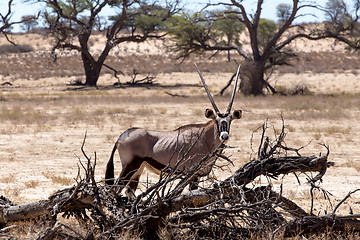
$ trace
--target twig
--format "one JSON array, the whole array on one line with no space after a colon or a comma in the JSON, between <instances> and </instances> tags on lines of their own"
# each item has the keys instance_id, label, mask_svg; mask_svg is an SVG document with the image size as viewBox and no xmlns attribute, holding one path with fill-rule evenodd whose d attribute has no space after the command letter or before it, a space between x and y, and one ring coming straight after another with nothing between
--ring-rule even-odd
<instances>
[{"instance_id":1,"label":"twig","mask_svg":"<svg viewBox=\"0 0 360 240\"><path fill-rule=\"evenodd\" d=\"M169 92L165 91L166 94L173 97L177 97L188 98L189 96L188 95L178 94L173 94Z\"/></svg>"},{"instance_id":2,"label":"twig","mask_svg":"<svg viewBox=\"0 0 360 240\"><path fill-rule=\"evenodd\" d=\"M114 68L104 63L103 64L104 66L108 68L114 72L114 77L118 80L118 84L120 84L120 78L118 77L118 73L122 74L124 77L124 73L120 70L117 70Z\"/></svg>"},{"instance_id":3,"label":"twig","mask_svg":"<svg viewBox=\"0 0 360 240\"><path fill-rule=\"evenodd\" d=\"M152 84L154 83L154 79L157 77L154 76L150 76L150 72L145 78L137 80L136 79L136 78L138 74L137 70L135 69L133 69L133 75L131 77L131 81L127 82L127 84L134 85L148 84Z\"/></svg>"},{"instance_id":4,"label":"twig","mask_svg":"<svg viewBox=\"0 0 360 240\"><path fill-rule=\"evenodd\" d=\"M351 195L358 191L360 191L360 188L349 192L334 208L331 214L334 215L335 215L336 210L348 199Z\"/></svg>"}]
</instances>

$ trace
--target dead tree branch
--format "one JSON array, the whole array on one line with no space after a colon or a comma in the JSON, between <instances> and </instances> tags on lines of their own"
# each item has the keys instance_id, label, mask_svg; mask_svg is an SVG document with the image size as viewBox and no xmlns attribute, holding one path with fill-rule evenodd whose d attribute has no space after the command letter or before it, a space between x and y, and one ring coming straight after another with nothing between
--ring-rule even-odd
<instances>
[{"instance_id":1,"label":"dead tree branch","mask_svg":"<svg viewBox=\"0 0 360 240\"><path fill-rule=\"evenodd\" d=\"M154 83L154 79L157 77L154 76L150 76L149 74L144 78L136 80L138 79L136 79L138 74L140 74L135 70L137 69L133 69L133 75L131 77L131 81L127 82L127 84L134 85L148 84L152 84Z\"/></svg>"}]
</instances>

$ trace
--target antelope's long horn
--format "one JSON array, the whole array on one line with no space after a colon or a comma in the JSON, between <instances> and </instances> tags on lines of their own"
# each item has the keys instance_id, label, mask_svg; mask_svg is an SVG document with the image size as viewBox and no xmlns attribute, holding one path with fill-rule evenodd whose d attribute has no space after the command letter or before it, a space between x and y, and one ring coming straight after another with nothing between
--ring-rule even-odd
<instances>
[{"instance_id":1,"label":"antelope's long horn","mask_svg":"<svg viewBox=\"0 0 360 240\"><path fill-rule=\"evenodd\" d=\"M237 84L238 80L238 78L240 71L240 66L242 65L239 65L237 71L235 79L235 82L231 98L226 112L229 113L230 113L234 99L236 91Z\"/></svg>"},{"instance_id":2,"label":"antelope's long horn","mask_svg":"<svg viewBox=\"0 0 360 240\"><path fill-rule=\"evenodd\" d=\"M218 114L220 113L214 101L210 92L209 91L204 79L203 78L201 73L196 63L194 61L194 64L199 74L201 80L206 91L210 101L216 113Z\"/></svg>"}]
</instances>

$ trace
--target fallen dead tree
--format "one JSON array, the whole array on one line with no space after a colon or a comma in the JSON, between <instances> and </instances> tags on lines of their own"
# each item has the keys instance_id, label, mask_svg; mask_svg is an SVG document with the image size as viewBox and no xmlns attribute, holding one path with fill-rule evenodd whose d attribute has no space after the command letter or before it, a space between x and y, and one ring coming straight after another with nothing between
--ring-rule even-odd
<instances>
[{"instance_id":1,"label":"fallen dead tree","mask_svg":"<svg viewBox=\"0 0 360 240\"><path fill-rule=\"evenodd\" d=\"M96 153L93 161L83 150L85 139L82 148L86 163L81 163L75 186L58 191L46 200L16 206L3 196L0 200L0 234L6 231L9 223L44 216L51 220L50 226L38 236L38 239L66 238L71 239L116 239L129 232L136 233L146 239L157 239L165 234L169 238L191 237L196 238L238 239L264 236L281 237L316 234L329 230L344 232L360 232L360 214L341 216L336 214L337 209L349 197L360 189L351 192L333 208L332 212L324 215L314 215L313 210L314 198L309 199L311 203L310 211L306 211L292 200L282 195L282 191L275 191L270 179L280 179L291 172L299 181L298 174L305 174L311 195L316 188L328 198L328 193L318 185L327 169L335 164L328 161L329 150L325 145L326 153L321 156L301 156L300 151L303 147L297 149L287 147L285 143L285 127L283 123L280 134L271 141L267 133L268 127L266 121L262 127L258 150L255 158L224 180L206 179L199 189L190 191L188 187L199 171L208 164L206 158L187 172L175 175L176 169L165 171L160 175L159 181L145 189L134 201L130 201L118 192L116 187L109 187L95 180ZM66 217L75 217L83 228L81 232L57 220L60 214ZM264 176L269 180L266 185L253 182L260 176ZM217 153L217 157L225 159L231 165L231 159ZM81 168L84 173L80 174Z\"/></svg>"}]
</instances>

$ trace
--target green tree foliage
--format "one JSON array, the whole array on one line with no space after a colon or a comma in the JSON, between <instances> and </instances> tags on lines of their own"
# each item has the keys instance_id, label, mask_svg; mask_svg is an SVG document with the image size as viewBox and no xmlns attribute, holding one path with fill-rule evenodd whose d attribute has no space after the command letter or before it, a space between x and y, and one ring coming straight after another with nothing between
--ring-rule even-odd
<instances>
[{"instance_id":1,"label":"green tree foliage","mask_svg":"<svg viewBox=\"0 0 360 240\"><path fill-rule=\"evenodd\" d=\"M225 50L229 51L235 49L241 45L240 40L240 34L245 28L241 22L236 21L237 15L233 13L229 13L222 11L208 11L199 13L188 11L173 17L168 23L168 31L176 43L176 51L181 52L180 57L186 57L192 53L196 53L200 54L208 50L215 50L220 51Z\"/></svg>"},{"instance_id":2,"label":"green tree foliage","mask_svg":"<svg viewBox=\"0 0 360 240\"><path fill-rule=\"evenodd\" d=\"M168 9L159 5L156 5L144 3L138 7L128 8L128 18L124 21L124 25L123 29L129 30L133 32L138 31L144 34L149 34L158 31L165 31L166 27L166 22L169 18L168 13L169 15ZM117 22L121 16L119 13L118 15L110 16L109 20L113 23Z\"/></svg>"},{"instance_id":3,"label":"green tree foliage","mask_svg":"<svg viewBox=\"0 0 360 240\"><path fill-rule=\"evenodd\" d=\"M321 34L329 36L347 44L347 50L353 50L358 51L360 48L360 25L359 20L360 0L354 0L353 5L349 4L342 0L328 0L324 8L325 16L327 20L324 25L324 29Z\"/></svg>"},{"instance_id":4,"label":"green tree foliage","mask_svg":"<svg viewBox=\"0 0 360 240\"><path fill-rule=\"evenodd\" d=\"M274 21L266 19L261 18L259 21L257 37L258 37L258 40L260 47L265 47L267 44L272 38L276 32L278 27L276 23Z\"/></svg>"},{"instance_id":5,"label":"green tree foliage","mask_svg":"<svg viewBox=\"0 0 360 240\"><path fill-rule=\"evenodd\" d=\"M327 12L327 13L325 16L327 20L334 23L339 22L346 22L350 16L348 15L347 11L347 7L346 3L342 0L330 0L326 3L325 8Z\"/></svg>"},{"instance_id":6,"label":"green tree foliage","mask_svg":"<svg viewBox=\"0 0 360 240\"><path fill-rule=\"evenodd\" d=\"M351 36L355 37L359 37L360 33L360 28L358 12L360 8L360 1L358 0L354 1L354 6L351 8L345 1L341 0L329 0L325 6L325 16L327 21L325 23L325 30L329 33L335 34L339 34L342 32L349 31ZM349 9L355 9L352 13ZM352 39L355 40L357 39Z\"/></svg>"},{"instance_id":7,"label":"green tree foliage","mask_svg":"<svg viewBox=\"0 0 360 240\"><path fill-rule=\"evenodd\" d=\"M291 5L289 4L284 3L280 3L276 8L276 14L279 20L280 21L284 22L285 21L291 16Z\"/></svg>"},{"instance_id":8,"label":"green tree foliage","mask_svg":"<svg viewBox=\"0 0 360 240\"><path fill-rule=\"evenodd\" d=\"M198 13L194 13L189 11L190 12L184 12L171 18L167 24L167 29L172 37L176 44L176 50L181 52L181 56L183 57L187 56L192 53L203 53L204 51L201 46L207 41L211 41L211 36L209 33L210 26L209 26L208 22L199 21L197 20L202 18Z\"/></svg>"},{"instance_id":9,"label":"green tree foliage","mask_svg":"<svg viewBox=\"0 0 360 240\"><path fill-rule=\"evenodd\" d=\"M237 21L238 16L234 13L231 12L234 11L230 8L227 8L226 12L220 11L215 11L213 12L215 19L213 29L214 27L214 32L217 33L216 39L217 38L218 38L220 44L228 46L234 45L240 47L241 47L240 37L241 33L245 30L245 26L239 21ZM228 61L232 60L231 59L230 53L231 51L229 49L228 54Z\"/></svg>"},{"instance_id":10,"label":"green tree foliage","mask_svg":"<svg viewBox=\"0 0 360 240\"><path fill-rule=\"evenodd\" d=\"M28 33L34 28L38 25L37 19L32 15L24 15L26 16L22 16L22 18L21 18L23 22L21 26L24 31Z\"/></svg>"},{"instance_id":11,"label":"green tree foliage","mask_svg":"<svg viewBox=\"0 0 360 240\"><path fill-rule=\"evenodd\" d=\"M146 10L151 14L144 15L146 14L138 14L138 16L135 20L135 26L141 31L145 34L148 34L157 31L164 31L166 28L166 21L168 13L168 10L160 6L157 6L152 9L151 10L151 6L145 6L145 7L150 9ZM142 11L147 11L143 9Z\"/></svg>"},{"instance_id":12,"label":"green tree foliage","mask_svg":"<svg viewBox=\"0 0 360 240\"><path fill-rule=\"evenodd\" d=\"M223 39L223 44L229 46L233 43L240 46L241 44L239 39L241 34L245 29L245 26L239 21L237 21L238 16L234 13L232 13L233 9L229 8L225 11L227 12L219 11L215 11L213 12L214 18L214 29L218 34L219 39Z\"/></svg>"}]
</instances>

